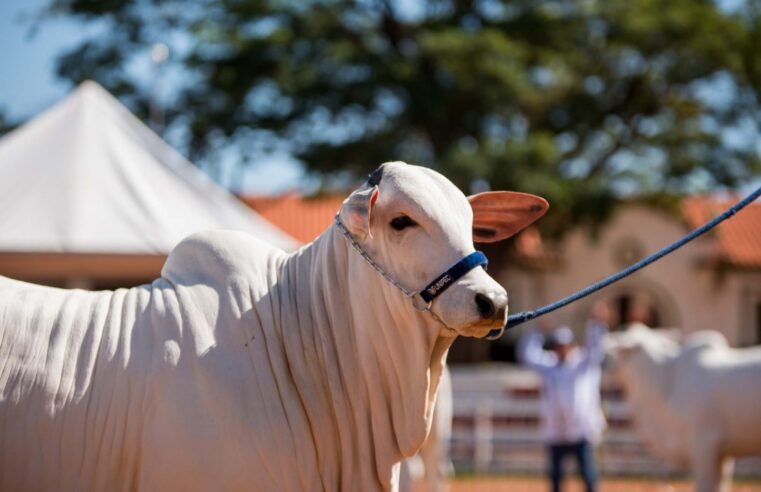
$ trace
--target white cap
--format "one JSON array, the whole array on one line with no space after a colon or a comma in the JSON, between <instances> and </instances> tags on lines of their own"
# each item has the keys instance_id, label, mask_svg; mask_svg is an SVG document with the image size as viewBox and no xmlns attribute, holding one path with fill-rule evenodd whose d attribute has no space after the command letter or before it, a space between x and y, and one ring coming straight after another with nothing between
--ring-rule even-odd
<instances>
[{"instance_id":1,"label":"white cap","mask_svg":"<svg viewBox=\"0 0 761 492\"><path fill-rule=\"evenodd\" d=\"M573 343L574 339L574 333L568 326L562 326L554 330L552 338L553 343L557 345L568 345Z\"/></svg>"}]
</instances>

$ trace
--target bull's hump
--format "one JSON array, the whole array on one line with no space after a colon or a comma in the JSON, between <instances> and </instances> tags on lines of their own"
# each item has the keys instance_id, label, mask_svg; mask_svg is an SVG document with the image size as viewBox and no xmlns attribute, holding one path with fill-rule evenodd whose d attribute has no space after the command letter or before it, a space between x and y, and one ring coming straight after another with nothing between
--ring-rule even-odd
<instances>
[{"instance_id":1,"label":"bull's hump","mask_svg":"<svg viewBox=\"0 0 761 492\"><path fill-rule=\"evenodd\" d=\"M193 234L182 241L171 251L162 270L162 276L174 284L190 285L194 284L226 282L233 276L259 275L273 266L284 253L280 250L248 234L238 231L216 230Z\"/></svg>"}]
</instances>

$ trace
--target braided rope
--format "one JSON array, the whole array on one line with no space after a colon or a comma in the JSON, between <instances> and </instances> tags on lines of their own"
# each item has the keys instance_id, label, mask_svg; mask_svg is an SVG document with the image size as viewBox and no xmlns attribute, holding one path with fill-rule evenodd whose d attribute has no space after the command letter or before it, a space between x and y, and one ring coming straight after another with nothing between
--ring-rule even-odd
<instances>
[{"instance_id":1,"label":"braided rope","mask_svg":"<svg viewBox=\"0 0 761 492\"><path fill-rule=\"evenodd\" d=\"M761 186L723 213L666 247L623 270L559 300L535 310L524 311L509 316L506 329L511 328L549 313L589 295L636 272L678 249L699 236L713 229L720 223L731 217L761 196Z\"/></svg>"}]
</instances>

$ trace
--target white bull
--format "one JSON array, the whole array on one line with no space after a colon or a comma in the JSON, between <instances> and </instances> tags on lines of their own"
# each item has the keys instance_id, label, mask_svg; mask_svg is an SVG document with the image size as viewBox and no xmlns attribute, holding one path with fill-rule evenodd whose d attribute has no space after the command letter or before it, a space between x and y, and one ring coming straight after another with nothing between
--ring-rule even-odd
<instances>
[{"instance_id":1,"label":"white bull","mask_svg":"<svg viewBox=\"0 0 761 492\"><path fill-rule=\"evenodd\" d=\"M480 267L470 270L432 303L432 313L417 310L408 298L370 266L334 225L313 243L289 255L242 233L228 232L202 233L184 240L171 252L159 279L148 285L104 293L39 287L0 277L0 490L216 491L387 490L395 488L399 461L414 454L426 438L446 353L456 335L481 337L506 322L507 293ZM342 204L339 218L362 249L407 289L419 289L473 250L473 240L496 240L507 237L542 215L548 205L536 196L501 192L467 198L450 182L430 169L388 162Z\"/></svg>"},{"instance_id":2,"label":"white bull","mask_svg":"<svg viewBox=\"0 0 761 492\"><path fill-rule=\"evenodd\" d=\"M682 347L668 334L652 330L641 324L633 324L626 330L609 336L608 351L613 356L615 373L623 385L641 438L655 455L679 468L692 469L697 492L729 491L733 467L733 457L761 454L761 347L734 349L728 347L725 338L718 332L706 331L689 335Z\"/></svg>"}]
</instances>

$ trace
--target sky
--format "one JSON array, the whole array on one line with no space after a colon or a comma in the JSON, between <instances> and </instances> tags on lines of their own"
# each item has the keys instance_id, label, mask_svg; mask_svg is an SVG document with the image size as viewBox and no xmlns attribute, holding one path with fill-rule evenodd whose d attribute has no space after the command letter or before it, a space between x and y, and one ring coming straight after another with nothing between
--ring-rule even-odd
<instances>
[{"instance_id":1,"label":"sky","mask_svg":"<svg viewBox=\"0 0 761 492\"><path fill-rule=\"evenodd\" d=\"M57 55L84 39L91 32L78 23L67 19L45 21L38 29L34 30L34 20L50 0L0 0L0 53L0 108L12 121L25 120L50 107L67 95L72 89L71 85L55 76L55 60ZM286 156L278 156L258 163L243 176L241 183L221 183L238 191L255 194L272 194L294 189L310 188L312 184L306 177L302 166ZM229 153L228 159L233 159L234 153Z\"/></svg>"},{"instance_id":2,"label":"sky","mask_svg":"<svg viewBox=\"0 0 761 492\"><path fill-rule=\"evenodd\" d=\"M72 22L55 22L47 23L32 36L31 32L34 14L44 8L48 0L3 0L0 4L0 44L3 48L0 52L0 105L9 115L13 119L29 117L50 106L70 91L67 84L56 79L53 68L55 56L61 48L74 45L84 36L81 27Z\"/></svg>"}]
</instances>

